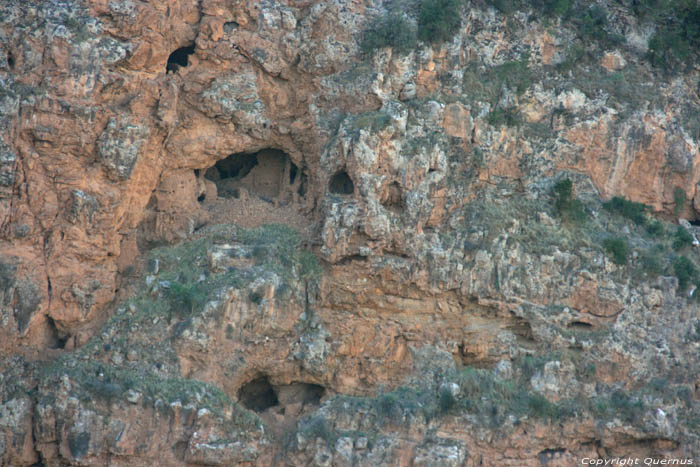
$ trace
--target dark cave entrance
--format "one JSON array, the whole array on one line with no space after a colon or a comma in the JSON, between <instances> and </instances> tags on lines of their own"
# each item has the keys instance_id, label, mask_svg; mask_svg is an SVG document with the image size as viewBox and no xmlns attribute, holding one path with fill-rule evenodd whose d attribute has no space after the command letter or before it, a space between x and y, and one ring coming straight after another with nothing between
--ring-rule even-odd
<instances>
[{"instance_id":1,"label":"dark cave entrance","mask_svg":"<svg viewBox=\"0 0 700 467\"><path fill-rule=\"evenodd\" d=\"M279 405L279 401L275 392L267 376L262 376L242 386L238 393L239 402L245 407L256 412L262 412L272 407Z\"/></svg>"},{"instance_id":2,"label":"dark cave entrance","mask_svg":"<svg viewBox=\"0 0 700 467\"><path fill-rule=\"evenodd\" d=\"M329 188L330 192L334 194L345 195L352 195L354 192L354 183L345 170L342 170L331 177L329 184Z\"/></svg>"},{"instance_id":3,"label":"dark cave entrance","mask_svg":"<svg viewBox=\"0 0 700 467\"><path fill-rule=\"evenodd\" d=\"M8 52L7 55L7 62L10 69L14 69L15 65L15 60L13 54L10 52Z\"/></svg>"},{"instance_id":4,"label":"dark cave entrance","mask_svg":"<svg viewBox=\"0 0 700 467\"><path fill-rule=\"evenodd\" d=\"M299 168L283 151L275 149L265 149L254 153L237 153L219 161L205 172L204 177L216 184L218 196L225 198L239 198L242 189L266 201L270 202L283 198L285 194L298 194L302 196L305 191L306 177Z\"/></svg>"},{"instance_id":5,"label":"dark cave entrance","mask_svg":"<svg viewBox=\"0 0 700 467\"><path fill-rule=\"evenodd\" d=\"M194 43L188 46L179 48L172 52L168 58L166 66L166 73L171 72L176 72L179 68L188 66L188 57L194 53L195 47Z\"/></svg>"},{"instance_id":6,"label":"dark cave entrance","mask_svg":"<svg viewBox=\"0 0 700 467\"><path fill-rule=\"evenodd\" d=\"M326 390L323 386L311 383L295 382L288 384L273 385L267 376L261 376L243 385L238 392L238 400L244 407L259 413L265 412L269 409L281 416L288 416L295 417L300 415L309 408L319 406L323 398L326 394Z\"/></svg>"}]
</instances>

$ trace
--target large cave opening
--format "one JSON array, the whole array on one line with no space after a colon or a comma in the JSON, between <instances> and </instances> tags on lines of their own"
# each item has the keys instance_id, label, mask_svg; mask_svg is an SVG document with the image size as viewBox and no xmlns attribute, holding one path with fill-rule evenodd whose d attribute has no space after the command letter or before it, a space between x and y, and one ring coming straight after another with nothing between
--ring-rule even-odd
<instances>
[{"instance_id":1,"label":"large cave opening","mask_svg":"<svg viewBox=\"0 0 700 467\"><path fill-rule=\"evenodd\" d=\"M241 386L238 392L238 400L244 407L259 413L266 413L271 416L290 417L297 417L312 408L318 407L326 394L326 390L323 386L311 383L295 382L273 385L268 376L261 376Z\"/></svg>"},{"instance_id":2,"label":"large cave opening","mask_svg":"<svg viewBox=\"0 0 700 467\"><path fill-rule=\"evenodd\" d=\"M253 153L237 153L217 162L214 167L209 168L205 173L204 177L216 184L218 196L225 198L239 198L240 191L243 190L268 202L279 201L287 201L280 198L287 198L294 193L300 193L304 191L301 186L306 181L305 177L301 176L299 167L283 151L275 149L266 149Z\"/></svg>"},{"instance_id":3,"label":"large cave opening","mask_svg":"<svg viewBox=\"0 0 700 467\"><path fill-rule=\"evenodd\" d=\"M195 47L194 43L191 45L179 48L172 52L168 58L166 66L166 73L171 72L176 72L179 68L183 67L187 67L189 63L188 57L194 53Z\"/></svg>"}]
</instances>

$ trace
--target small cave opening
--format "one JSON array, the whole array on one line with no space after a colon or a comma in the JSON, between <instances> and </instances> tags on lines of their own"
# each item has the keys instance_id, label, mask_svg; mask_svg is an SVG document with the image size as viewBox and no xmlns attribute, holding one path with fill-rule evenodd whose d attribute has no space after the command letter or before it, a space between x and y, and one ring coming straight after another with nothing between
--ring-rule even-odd
<instances>
[{"instance_id":1,"label":"small cave opening","mask_svg":"<svg viewBox=\"0 0 700 467\"><path fill-rule=\"evenodd\" d=\"M318 406L325 395L326 391L324 387L316 384L299 382L294 382L286 385L280 385L275 387L280 404L284 406L299 405L301 411L304 407L313 406Z\"/></svg>"},{"instance_id":2,"label":"small cave opening","mask_svg":"<svg viewBox=\"0 0 700 467\"><path fill-rule=\"evenodd\" d=\"M690 220L689 223L694 226L700 226L700 219L696 219L694 220Z\"/></svg>"},{"instance_id":3,"label":"small cave opening","mask_svg":"<svg viewBox=\"0 0 700 467\"><path fill-rule=\"evenodd\" d=\"M218 197L227 198L239 198L241 188L267 202L279 199L287 192L300 194L305 193L306 176L284 151L273 149L265 149L254 153L235 153L219 161L205 172L204 178L216 184Z\"/></svg>"},{"instance_id":4,"label":"small cave opening","mask_svg":"<svg viewBox=\"0 0 700 467\"><path fill-rule=\"evenodd\" d=\"M238 392L238 401L245 407L256 412L262 412L268 409L279 405L279 401L276 393L267 376L262 376L251 381L240 388Z\"/></svg>"},{"instance_id":5,"label":"small cave opening","mask_svg":"<svg viewBox=\"0 0 700 467\"><path fill-rule=\"evenodd\" d=\"M229 34L235 30L239 27L239 23L238 23L234 21L224 23L223 27L225 34Z\"/></svg>"},{"instance_id":6,"label":"small cave opening","mask_svg":"<svg viewBox=\"0 0 700 467\"><path fill-rule=\"evenodd\" d=\"M591 323L579 321L573 321L567 326L570 328L578 329L583 330L590 330L594 327Z\"/></svg>"},{"instance_id":7,"label":"small cave opening","mask_svg":"<svg viewBox=\"0 0 700 467\"><path fill-rule=\"evenodd\" d=\"M329 185L329 189L331 193L335 194L344 195L352 195L354 192L354 183L345 170L342 170L331 177Z\"/></svg>"},{"instance_id":8,"label":"small cave opening","mask_svg":"<svg viewBox=\"0 0 700 467\"><path fill-rule=\"evenodd\" d=\"M176 72L179 68L183 67L187 67L189 62L188 57L194 53L195 47L194 43L191 45L179 48L172 52L168 58L166 66L166 73L172 72Z\"/></svg>"},{"instance_id":9,"label":"small cave opening","mask_svg":"<svg viewBox=\"0 0 700 467\"><path fill-rule=\"evenodd\" d=\"M53 318L48 317L47 321L50 334L51 338L51 343L49 347L53 349L65 349L67 343L70 337L69 335L62 335L59 330Z\"/></svg>"},{"instance_id":10,"label":"small cave opening","mask_svg":"<svg viewBox=\"0 0 700 467\"><path fill-rule=\"evenodd\" d=\"M397 213L403 210L403 199L401 187L398 183L394 181L386 187L382 195L382 204L385 208L389 210Z\"/></svg>"},{"instance_id":11,"label":"small cave opening","mask_svg":"<svg viewBox=\"0 0 700 467\"><path fill-rule=\"evenodd\" d=\"M15 65L15 59L12 53L8 51L7 56L7 62L10 69L14 69Z\"/></svg>"}]
</instances>

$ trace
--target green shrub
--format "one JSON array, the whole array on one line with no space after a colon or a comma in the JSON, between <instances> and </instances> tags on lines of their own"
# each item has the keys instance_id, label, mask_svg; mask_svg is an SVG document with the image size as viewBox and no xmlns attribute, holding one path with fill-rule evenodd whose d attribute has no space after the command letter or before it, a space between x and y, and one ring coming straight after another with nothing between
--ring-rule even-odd
<instances>
[{"instance_id":1,"label":"green shrub","mask_svg":"<svg viewBox=\"0 0 700 467\"><path fill-rule=\"evenodd\" d=\"M489 113L487 117L488 123L494 126L506 125L510 127L518 126L521 122L521 116L519 110L514 106L510 107L504 108L496 108Z\"/></svg>"},{"instance_id":2,"label":"green shrub","mask_svg":"<svg viewBox=\"0 0 700 467\"><path fill-rule=\"evenodd\" d=\"M677 251L681 250L686 247L691 245L693 241L693 236L682 226L678 226L674 234L673 239L672 245L673 249Z\"/></svg>"},{"instance_id":3,"label":"green shrub","mask_svg":"<svg viewBox=\"0 0 700 467\"><path fill-rule=\"evenodd\" d=\"M511 88L515 89L518 95L522 94L532 82L532 74L528 66L529 60L529 55L519 60L506 62L493 68L493 73L500 83L504 84Z\"/></svg>"},{"instance_id":4,"label":"green shrub","mask_svg":"<svg viewBox=\"0 0 700 467\"><path fill-rule=\"evenodd\" d=\"M555 208L557 212L565 221L576 222L580 222L584 220L586 215L582 202L573 196L573 186L571 180L567 178L556 183L553 189L555 197Z\"/></svg>"},{"instance_id":5,"label":"green shrub","mask_svg":"<svg viewBox=\"0 0 700 467\"><path fill-rule=\"evenodd\" d=\"M616 196L602 205L607 210L616 213L631 220L639 225L645 225L647 220L647 213L649 208L646 204L630 201L620 196Z\"/></svg>"},{"instance_id":6,"label":"green shrub","mask_svg":"<svg viewBox=\"0 0 700 467\"><path fill-rule=\"evenodd\" d=\"M417 41L417 32L415 26L400 13L390 13L385 16L378 17L373 19L368 27L364 32L361 42L361 49L368 54L379 48L391 47L401 54L406 53L415 48Z\"/></svg>"},{"instance_id":7,"label":"green shrub","mask_svg":"<svg viewBox=\"0 0 700 467\"><path fill-rule=\"evenodd\" d=\"M677 187L674 190L673 200L674 198L674 216L678 216L682 210L686 202L686 194L681 188Z\"/></svg>"},{"instance_id":8,"label":"green shrub","mask_svg":"<svg viewBox=\"0 0 700 467\"><path fill-rule=\"evenodd\" d=\"M608 238L603 241L603 246L605 250L611 257L614 263L620 265L626 264L629 252L629 248L625 239L618 237L613 238Z\"/></svg>"},{"instance_id":9,"label":"green shrub","mask_svg":"<svg viewBox=\"0 0 700 467\"><path fill-rule=\"evenodd\" d=\"M165 292L166 297L169 299L171 306L171 311L181 316L186 316L192 314L198 308L203 306L206 302L207 298L207 294L204 288L198 283L183 283L173 282Z\"/></svg>"},{"instance_id":10,"label":"green shrub","mask_svg":"<svg viewBox=\"0 0 700 467\"><path fill-rule=\"evenodd\" d=\"M655 219L647 224L646 229L649 235L653 237L658 237L662 236L664 232L664 228L662 223Z\"/></svg>"},{"instance_id":11,"label":"green shrub","mask_svg":"<svg viewBox=\"0 0 700 467\"><path fill-rule=\"evenodd\" d=\"M695 0L672 0L659 10L645 11L656 17L657 30L649 42L647 57L653 65L668 72L680 71L688 63L692 63L700 50L700 4Z\"/></svg>"},{"instance_id":12,"label":"green shrub","mask_svg":"<svg viewBox=\"0 0 700 467\"><path fill-rule=\"evenodd\" d=\"M443 387L440 391L438 403L439 408L440 412L444 414L447 413L456 405L457 401L452 393L449 388Z\"/></svg>"},{"instance_id":13,"label":"green shrub","mask_svg":"<svg viewBox=\"0 0 700 467\"><path fill-rule=\"evenodd\" d=\"M461 23L461 8L464 2L463 0L421 0L419 5L418 24L418 38L422 41L433 43L438 43L450 40L457 31Z\"/></svg>"},{"instance_id":14,"label":"green shrub","mask_svg":"<svg viewBox=\"0 0 700 467\"><path fill-rule=\"evenodd\" d=\"M686 256L677 256L673 262L673 267L674 273L678 280L680 290L685 290L689 284L691 280L697 277L698 272L694 264Z\"/></svg>"}]
</instances>

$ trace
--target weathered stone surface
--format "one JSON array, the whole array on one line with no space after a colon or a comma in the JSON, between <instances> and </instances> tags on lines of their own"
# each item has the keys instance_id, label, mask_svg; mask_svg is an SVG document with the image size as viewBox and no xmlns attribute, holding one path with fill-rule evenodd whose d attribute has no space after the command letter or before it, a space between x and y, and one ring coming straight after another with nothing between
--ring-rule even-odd
<instances>
[{"instance_id":1,"label":"weathered stone surface","mask_svg":"<svg viewBox=\"0 0 700 467\"><path fill-rule=\"evenodd\" d=\"M422 44L403 56L388 47L368 55L360 52L361 33L372 16L385 13L391 2L207 0L11 2L0 4L0 350L0 416L0 464L147 465L270 465L283 459L291 465L571 465L586 456L697 457L699 309L680 288L673 262L681 253L698 262L692 247L679 253L670 248L671 224L659 238L601 209L600 201L617 195L648 204L659 217L700 218L697 69L666 80L643 60L652 31L617 6L608 28L626 37L617 50L594 49L591 62L565 72L576 34L565 21L544 22L524 11L506 19L496 8L469 4L453 39L442 44ZM288 252L289 230L276 242L239 235L237 228L271 223L292 226L301 232L297 245L322 259L316 271ZM204 404L213 386L235 401L243 386L261 377L270 383L260 424L252 412L229 403ZM563 222L552 201L552 185L567 176L588 215L583 226ZM601 246L603 239L622 235L630 245L628 265L615 264ZM554 423L546 411L579 400L582 412ZM286 396L294 385L313 385L319 395L300 401ZM215 164L233 155L256 156L255 162L229 165L224 175ZM654 242L663 245L661 273L651 275ZM168 62L171 52L193 46L186 64ZM266 149L285 153L285 164L264 164ZM525 413L500 396L514 386L524 391L507 395L527 407ZM478 379L494 393L473 392L469 377ZM255 181L262 170L273 170L263 191ZM212 225L233 223L215 238L208 237ZM57 374L40 367L45 359L62 369ZM194 240L172 251L152 248ZM192 389L190 380L205 381L210 389ZM141 274L148 253L157 259ZM22 351L27 361L4 358ZM686 199L676 207L678 188Z\"/></svg>"}]
</instances>

